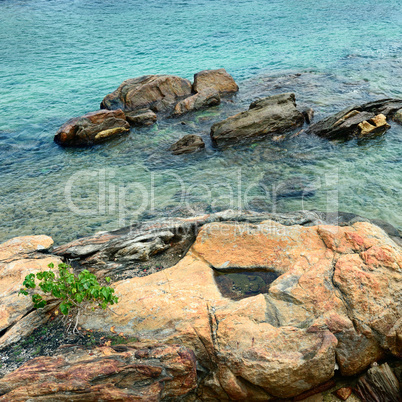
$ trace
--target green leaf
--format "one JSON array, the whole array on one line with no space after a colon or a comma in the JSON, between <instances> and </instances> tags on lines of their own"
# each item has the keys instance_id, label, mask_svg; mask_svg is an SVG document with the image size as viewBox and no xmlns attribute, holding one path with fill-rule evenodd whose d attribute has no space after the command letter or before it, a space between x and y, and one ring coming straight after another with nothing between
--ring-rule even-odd
<instances>
[{"instance_id":1,"label":"green leaf","mask_svg":"<svg viewBox=\"0 0 402 402\"><path fill-rule=\"evenodd\" d=\"M69 304L67 303L61 303L59 308L62 314L64 315L68 315L70 308Z\"/></svg>"}]
</instances>

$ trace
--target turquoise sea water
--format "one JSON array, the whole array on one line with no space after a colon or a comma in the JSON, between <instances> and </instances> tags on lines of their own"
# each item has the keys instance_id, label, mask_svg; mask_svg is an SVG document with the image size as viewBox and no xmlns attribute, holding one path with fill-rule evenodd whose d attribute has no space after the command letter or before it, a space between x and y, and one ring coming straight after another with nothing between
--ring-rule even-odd
<instances>
[{"instance_id":1,"label":"turquoise sea water","mask_svg":"<svg viewBox=\"0 0 402 402\"><path fill-rule=\"evenodd\" d=\"M402 229L402 128L394 123L386 135L367 142L334 143L302 134L294 139L276 143L266 141L220 150L213 149L208 140L209 127L216 121L244 108L257 97L294 90L299 104L314 107L318 119L353 103L386 97L402 97L402 5L400 1L258 0L118 1L70 0L2 0L0 8L0 241L19 235L49 234L59 243L95 232L119 227L141 218L179 213L184 209L200 212L226 207L262 206L267 208L273 203L267 188L300 178L316 189L314 195L303 200L284 198L277 203L278 210L313 209L338 209L385 220ZM145 74L168 73L190 78L199 70L225 67L239 83L240 91L234 102L185 118L186 126L173 119L148 129L134 130L129 135L104 145L86 149L62 149L53 143L54 133L67 119L98 109L100 101L125 79ZM171 156L167 150L168 146L186 133L202 134L207 144L206 151L195 155Z\"/></svg>"}]
</instances>

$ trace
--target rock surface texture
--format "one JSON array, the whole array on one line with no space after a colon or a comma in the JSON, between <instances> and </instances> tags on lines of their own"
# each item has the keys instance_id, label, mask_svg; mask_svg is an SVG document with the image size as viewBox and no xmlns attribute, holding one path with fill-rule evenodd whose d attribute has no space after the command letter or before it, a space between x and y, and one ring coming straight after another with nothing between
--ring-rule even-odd
<instances>
[{"instance_id":1,"label":"rock surface texture","mask_svg":"<svg viewBox=\"0 0 402 402\"><path fill-rule=\"evenodd\" d=\"M170 147L171 152L176 155L187 153L193 153L202 149L205 148L205 144L201 137L196 135L191 135L191 134L183 137Z\"/></svg>"},{"instance_id":2,"label":"rock surface texture","mask_svg":"<svg viewBox=\"0 0 402 402\"><path fill-rule=\"evenodd\" d=\"M147 126L151 125L155 123L157 119L157 115L152 111L148 109L140 109L140 110L129 112L126 113L126 118L128 122L129 122L131 126Z\"/></svg>"},{"instance_id":3,"label":"rock surface texture","mask_svg":"<svg viewBox=\"0 0 402 402\"><path fill-rule=\"evenodd\" d=\"M0 245L0 349L19 340L23 337L28 335L37 327L48 320L48 312L56 306L50 304L46 309L38 310L33 310L33 304L30 298L22 296L17 296L26 275L49 269L48 264L53 263L56 265L62 261L54 256L44 254L40 251L45 251L53 244L53 240L47 236L27 236L12 239Z\"/></svg>"},{"instance_id":4,"label":"rock surface texture","mask_svg":"<svg viewBox=\"0 0 402 402\"><path fill-rule=\"evenodd\" d=\"M132 111L147 108L155 112L164 112L174 107L177 102L181 98L189 96L192 89L190 81L176 76L166 75L148 75L126 80L113 92L105 97L101 104L101 109L108 109L110 110L121 109L125 111Z\"/></svg>"},{"instance_id":5,"label":"rock surface texture","mask_svg":"<svg viewBox=\"0 0 402 402\"><path fill-rule=\"evenodd\" d=\"M128 346L102 347L88 350L78 347L73 347L60 349L60 355L52 357L39 357L28 362L14 372L7 375L0 380L0 401L8 402L27 401L163 401L179 400L197 387L196 362L193 352L183 347L174 345L159 345L146 347L142 345L133 344Z\"/></svg>"},{"instance_id":6,"label":"rock surface texture","mask_svg":"<svg viewBox=\"0 0 402 402\"><path fill-rule=\"evenodd\" d=\"M384 99L350 107L349 107L310 126L307 132L318 136L330 139L346 139L363 136L368 133L385 131L389 126L383 118L377 116L382 115L386 118L392 118L402 107L402 99Z\"/></svg>"},{"instance_id":7,"label":"rock surface texture","mask_svg":"<svg viewBox=\"0 0 402 402\"><path fill-rule=\"evenodd\" d=\"M129 132L129 124L126 119L125 114L119 109L114 111L102 110L89 113L83 116L71 119L62 126L55 135L54 140L57 144L64 146L85 146L104 142L121 134Z\"/></svg>"},{"instance_id":8,"label":"rock surface texture","mask_svg":"<svg viewBox=\"0 0 402 402\"><path fill-rule=\"evenodd\" d=\"M221 100L219 92L214 89L207 89L202 92L193 95L178 102L175 107L173 113L173 117L177 117L189 112L198 110L214 106L219 105Z\"/></svg>"},{"instance_id":9,"label":"rock surface texture","mask_svg":"<svg viewBox=\"0 0 402 402\"><path fill-rule=\"evenodd\" d=\"M211 128L211 137L214 142L218 144L228 142L236 142L256 137L266 136L291 130L304 124L304 116L296 107L295 96L292 92L283 94L276 95L255 101L250 105L249 110L239 113L213 125Z\"/></svg>"},{"instance_id":10,"label":"rock surface texture","mask_svg":"<svg viewBox=\"0 0 402 402\"><path fill-rule=\"evenodd\" d=\"M297 225L285 226L272 220L263 220L260 214L258 223L228 222L235 217L227 213L220 216L207 216L198 218L198 225L202 226L192 247L180 261L172 267L145 277L127 279L114 284L120 303L112 308L116 314L101 314L82 317L81 325L89 329L104 330L113 325L118 332L137 337L144 342L179 343L195 351L200 370L204 372L197 390L198 397L203 400L241 400L256 401L295 396L329 380L333 375L337 364L344 375L357 374L388 354L402 358L402 250L382 229L368 222L356 222L348 226L320 225L305 227ZM241 272L253 282L253 273L273 273L275 278L264 293L248 294L242 300L233 300L223 296L215 276ZM298 217L276 217L288 224ZM64 252L79 249L77 245L64 248ZM196 224L197 220L187 220L187 224ZM257 214L249 214L251 219L257 219Z\"/></svg>"},{"instance_id":11,"label":"rock surface texture","mask_svg":"<svg viewBox=\"0 0 402 402\"><path fill-rule=\"evenodd\" d=\"M226 95L235 93L240 89L232 77L223 68L216 70L205 70L198 73L194 75L193 91L197 93L201 93L207 90L212 89L217 92L221 95Z\"/></svg>"}]
</instances>

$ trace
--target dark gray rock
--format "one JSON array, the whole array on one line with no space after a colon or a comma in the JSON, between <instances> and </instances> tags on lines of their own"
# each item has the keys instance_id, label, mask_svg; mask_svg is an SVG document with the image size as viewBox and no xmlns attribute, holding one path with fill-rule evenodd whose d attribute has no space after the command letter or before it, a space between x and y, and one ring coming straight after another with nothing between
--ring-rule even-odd
<instances>
[{"instance_id":1,"label":"dark gray rock","mask_svg":"<svg viewBox=\"0 0 402 402\"><path fill-rule=\"evenodd\" d=\"M205 148L205 144L201 137L197 135L191 135L186 135L170 147L171 152L176 155L187 153L191 153L196 152L204 148Z\"/></svg>"},{"instance_id":2,"label":"dark gray rock","mask_svg":"<svg viewBox=\"0 0 402 402\"><path fill-rule=\"evenodd\" d=\"M392 118L402 106L402 99L383 99L377 101L371 102L361 105L357 105L349 107L310 126L306 132L312 134L329 139L346 138L346 139L358 136L359 132L359 124L365 121L369 121L377 115L382 114L387 117Z\"/></svg>"},{"instance_id":3,"label":"dark gray rock","mask_svg":"<svg viewBox=\"0 0 402 402\"><path fill-rule=\"evenodd\" d=\"M249 110L239 113L213 125L211 129L211 137L214 142L218 144L228 142L235 142L252 138L272 135L275 133L282 133L300 126L304 124L304 118L302 113L296 109L295 96L292 92L269 97L255 101L250 105Z\"/></svg>"},{"instance_id":4,"label":"dark gray rock","mask_svg":"<svg viewBox=\"0 0 402 402\"><path fill-rule=\"evenodd\" d=\"M314 110L311 108L303 108L301 111L301 112L303 115L307 124L311 124L313 120L314 116Z\"/></svg>"}]
</instances>

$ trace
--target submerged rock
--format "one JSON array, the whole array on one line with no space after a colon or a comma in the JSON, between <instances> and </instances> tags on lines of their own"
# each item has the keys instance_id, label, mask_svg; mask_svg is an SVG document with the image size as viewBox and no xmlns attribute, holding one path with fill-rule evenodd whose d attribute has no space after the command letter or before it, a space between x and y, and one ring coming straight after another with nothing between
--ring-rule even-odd
<instances>
[{"instance_id":1,"label":"submerged rock","mask_svg":"<svg viewBox=\"0 0 402 402\"><path fill-rule=\"evenodd\" d=\"M122 110L118 109L113 111L105 110L101 110L89 113L80 117L71 119L62 126L55 135L54 140L56 143L62 146L85 146L100 143L115 137L121 134L129 132L130 127Z\"/></svg>"},{"instance_id":2,"label":"submerged rock","mask_svg":"<svg viewBox=\"0 0 402 402\"><path fill-rule=\"evenodd\" d=\"M193 153L205 148L205 144L201 137L197 135L186 135L183 137L170 147L173 154L177 155L187 153Z\"/></svg>"},{"instance_id":3,"label":"submerged rock","mask_svg":"<svg viewBox=\"0 0 402 402\"><path fill-rule=\"evenodd\" d=\"M166 75L148 75L126 80L113 92L106 96L101 103L100 108L109 110L122 109L126 112L147 108L157 113L166 111L173 108L178 100L191 94L192 87L190 81L176 76Z\"/></svg>"},{"instance_id":4,"label":"submerged rock","mask_svg":"<svg viewBox=\"0 0 402 402\"><path fill-rule=\"evenodd\" d=\"M51 357L43 356L31 360L15 371L0 379L0 401L76 401L145 401L178 400L196 388L197 384L196 364L193 352L181 346L175 345L144 345L134 344L112 347L99 347L91 349L73 346L59 349L59 354Z\"/></svg>"},{"instance_id":5,"label":"submerged rock","mask_svg":"<svg viewBox=\"0 0 402 402\"><path fill-rule=\"evenodd\" d=\"M172 115L175 117L180 116L186 113L218 105L220 104L220 97L219 93L214 89L206 89L203 91L195 94L178 102L175 107Z\"/></svg>"},{"instance_id":6,"label":"submerged rock","mask_svg":"<svg viewBox=\"0 0 402 402\"><path fill-rule=\"evenodd\" d=\"M157 115L152 111L149 109L140 109L140 110L129 112L126 113L126 117L127 121L131 124L129 125L137 127L144 126L149 126L155 123L157 119Z\"/></svg>"},{"instance_id":7,"label":"submerged rock","mask_svg":"<svg viewBox=\"0 0 402 402\"><path fill-rule=\"evenodd\" d=\"M211 137L214 142L218 144L228 142L233 142L258 137L267 136L276 133L281 133L303 125L304 121L304 116L296 107L295 96L292 92L269 97L255 101L250 105L249 110L239 113L213 125L211 128Z\"/></svg>"},{"instance_id":8,"label":"submerged rock","mask_svg":"<svg viewBox=\"0 0 402 402\"><path fill-rule=\"evenodd\" d=\"M0 349L10 344L17 342L23 337L28 335L37 327L46 322L49 318L48 312L55 308L55 304L49 304L46 309L34 310L32 301L29 297L19 296L18 293L21 288L26 275L46 270L48 270L48 264L53 263L55 266L62 262L60 258L50 255L41 252L48 249L53 244L53 240L47 236L26 236L12 239L0 245Z\"/></svg>"},{"instance_id":9,"label":"submerged rock","mask_svg":"<svg viewBox=\"0 0 402 402\"><path fill-rule=\"evenodd\" d=\"M398 99L384 99L360 105L349 107L310 126L307 133L330 139L347 139L361 136L363 129L363 135L367 134L367 130L372 128L367 126L367 122L375 127L369 132L387 129L388 125L384 122L382 117L375 117L381 115L387 118L392 118L402 106L402 100ZM382 120L381 126L377 126L376 122L380 123L380 120Z\"/></svg>"},{"instance_id":10,"label":"submerged rock","mask_svg":"<svg viewBox=\"0 0 402 402\"><path fill-rule=\"evenodd\" d=\"M201 93L207 90L213 90L217 92L221 95L226 95L235 93L240 89L230 74L227 73L225 69L221 69L213 70L204 70L194 75L193 91L197 93Z\"/></svg>"}]
</instances>

